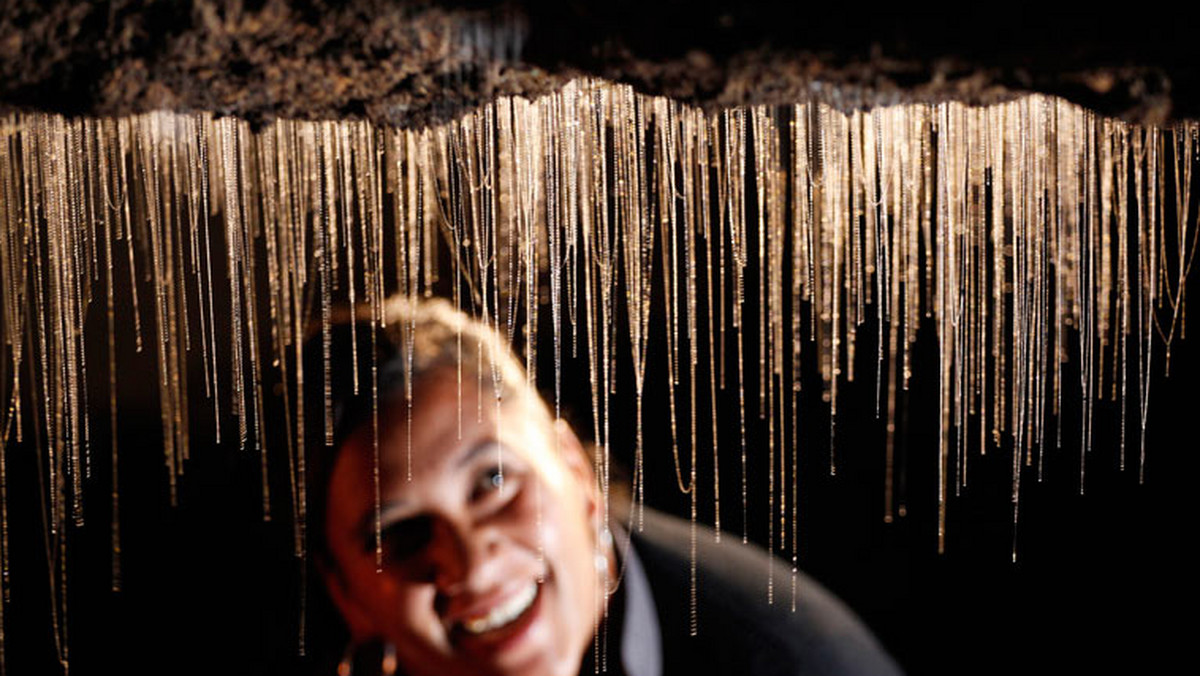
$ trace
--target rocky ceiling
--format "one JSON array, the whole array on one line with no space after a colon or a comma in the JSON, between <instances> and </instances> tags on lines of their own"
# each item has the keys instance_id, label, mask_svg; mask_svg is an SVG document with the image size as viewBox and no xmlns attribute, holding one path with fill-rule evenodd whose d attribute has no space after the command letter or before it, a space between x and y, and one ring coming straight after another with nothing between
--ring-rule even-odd
<instances>
[{"instance_id":1,"label":"rocky ceiling","mask_svg":"<svg viewBox=\"0 0 1200 676\"><path fill-rule=\"evenodd\" d=\"M844 106L949 98L983 103L1029 90L1057 94L1106 114L1149 124L1200 116L1200 54L1189 15L1059 14L1005 7L975 6L948 13L862 11L843 15L814 14L798 3L596 0L508 3L499 7L472 2L414 2L302 0L111 0L107 2L5 0L0 18L0 105L8 109L39 109L75 114L122 114L154 109L205 110L262 121L277 117L320 118L362 116L403 126L443 118L497 94L538 94L582 73L624 81L644 90L704 105L788 102L816 98Z\"/></svg>"}]
</instances>

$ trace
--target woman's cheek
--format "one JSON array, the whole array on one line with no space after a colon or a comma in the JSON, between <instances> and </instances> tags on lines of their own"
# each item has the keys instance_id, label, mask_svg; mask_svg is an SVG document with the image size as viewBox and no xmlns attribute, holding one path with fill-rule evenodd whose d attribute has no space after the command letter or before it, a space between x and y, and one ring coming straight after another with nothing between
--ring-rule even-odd
<instances>
[{"instance_id":1,"label":"woman's cheek","mask_svg":"<svg viewBox=\"0 0 1200 676\"><path fill-rule=\"evenodd\" d=\"M510 531L525 549L531 549L535 552L546 547L548 538L552 537L556 528L549 510L553 508L553 503L547 500L550 496L546 486L532 477L525 477L508 509L509 515L507 520Z\"/></svg>"},{"instance_id":2,"label":"woman's cheek","mask_svg":"<svg viewBox=\"0 0 1200 676\"><path fill-rule=\"evenodd\" d=\"M399 621L396 630L403 635L417 635L423 644L438 646L446 642L445 633L434 606L435 596L433 585L427 584L403 585L392 594L381 595L381 599L392 605L393 616Z\"/></svg>"}]
</instances>

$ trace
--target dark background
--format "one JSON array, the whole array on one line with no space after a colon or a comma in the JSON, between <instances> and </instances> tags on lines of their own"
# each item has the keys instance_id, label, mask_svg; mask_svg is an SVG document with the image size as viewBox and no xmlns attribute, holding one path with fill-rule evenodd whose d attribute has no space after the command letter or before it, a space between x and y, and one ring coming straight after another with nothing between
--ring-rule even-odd
<instances>
[{"instance_id":1,"label":"dark background","mask_svg":"<svg viewBox=\"0 0 1200 676\"><path fill-rule=\"evenodd\" d=\"M932 325L923 325L899 451L906 473L906 518L883 523L884 428L874 416L874 324L859 327L859 381L842 387L837 426L838 475L828 476L829 410L821 401L811 345L807 343L801 445L801 565L856 608L908 673L1122 670L1145 673L1188 663L1198 563L1190 542L1196 531L1196 385L1200 371L1193 339L1176 343L1170 378L1163 377L1163 345L1156 343L1144 486L1134 466L1118 472L1119 405L1099 402L1085 494L1080 496L1077 360L1064 366L1063 447L1047 449L1044 483L1024 473L1017 563L1011 561L1013 535L1009 497L1010 447L971 453L971 485L950 503L945 554L936 553L937 363ZM153 353L135 354L128 334L120 335L122 592L110 592L107 445L96 442L86 526L71 531L68 619L73 672L294 673L311 668L311 661L296 658L301 589L316 580L292 557L285 470L279 455L272 466L275 522L261 520L259 457L228 442L214 446L206 401L193 396L192 458L180 485L180 504L171 509L162 457ZM1178 115L1196 115L1193 22L1166 16L1062 16L1041 24L1033 11L1013 10L997 17L983 11L936 17L864 16L783 23L736 13L734 45L705 47L717 55L757 43L803 43L838 54L867 53L880 34L889 52L924 60L948 53L994 66L1013 84L1092 64L1159 63L1173 76ZM57 673L35 452L29 444L7 448L12 563L4 625L9 674ZM674 36L694 36L711 22L685 18L669 32L622 28L627 4L598 16L583 3L571 3L544 16L620 33L620 41L654 57L656 48L670 56L689 48ZM687 500L676 491L666 428L647 422L648 500L652 505L686 515ZM723 524L730 535L741 532L735 397L730 391L721 400ZM766 540L764 423L751 428L750 536ZM530 42L530 59L588 61L582 46L606 39L566 30L554 32L556 44ZM9 101L38 106L87 105L89 93L69 86L43 89L25 83ZM591 429L583 365L569 360L565 375L568 414L581 430ZM104 384L99 365L92 374L93 439L108 439ZM102 308L92 309L90 364L105 364ZM313 644L326 626L318 589L311 585L308 614ZM1137 457L1136 399L1132 389L1127 409L1129 458ZM626 378L613 420L632 421L631 382ZM77 85L91 71L67 65L65 83ZM704 496L711 492L711 469L702 459L700 481ZM664 21L679 7L665 2L650 15ZM646 421L663 421L666 406L646 410ZM665 372L660 359L649 378L660 387ZM1090 104L1087 92L1066 86L1064 93ZM632 425L618 448L630 457ZM129 307L118 307L118 323L129 326ZM747 359L755 364L757 340L749 340ZM756 407L752 368L747 400ZM700 518L710 522L713 509L705 503ZM663 404L661 388L647 400Z\"/></svg>"}]
</instances>

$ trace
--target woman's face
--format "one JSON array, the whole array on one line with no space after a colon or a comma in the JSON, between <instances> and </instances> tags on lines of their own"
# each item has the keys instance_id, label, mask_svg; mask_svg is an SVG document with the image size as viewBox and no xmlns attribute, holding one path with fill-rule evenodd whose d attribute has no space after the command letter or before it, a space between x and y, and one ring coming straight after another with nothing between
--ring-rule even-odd
<instances>
[{"instance_id":1,"label":"woman's face","mask_svg":"<svg viewBox=\"0 0 1200 676\"><path fill-rule=\"evenodd\" d=\"M513 398L497 410L487 378L481 408L475 377L463 377L460 438L458 382L452 369L429 375L419 385L412 412L411 468L404 402L380 411L379 471L383 560L382 572L377 572L374 533L373 444L369 423L352 435L342 447L330 476L325 530L333 565L326 570L326 582L356 641L379 639L393 643L403 670L411 674L575 674L602 612L596 594L594 515L596 503L590 468L574 435L564 426L555 426L543 407L525 397Z\"/></svg>"}]
</instances>

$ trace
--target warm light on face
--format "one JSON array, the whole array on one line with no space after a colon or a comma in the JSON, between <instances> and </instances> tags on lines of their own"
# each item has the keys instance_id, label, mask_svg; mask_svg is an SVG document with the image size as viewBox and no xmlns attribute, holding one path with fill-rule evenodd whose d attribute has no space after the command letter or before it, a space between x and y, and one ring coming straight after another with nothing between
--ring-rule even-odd
<instances>
[{"instance_id":1,"label":"warm light on face","mask_svg":"<svg viewBox=\"0 0 1200 676\"><path fill-rule=\"evenodd\" d=\"M376 573L374 540L373 447L369 426L352 435L341 449L329 482L326 534L335 569L327 572L328 587L356 641L380 639L394 644L402 670L414 674L575 674L601 614L595 597L594 530L592 524L596 502L586 458L568 429L558 432L542 406L523 397L508 400L498 411L486 384L482 408L473 378L463 378L462 435L458 437L459 393L452 371L450 377L427 376L417 395L412 418L411 481L408 477L409 452L403 400L382 412L379 452L383 570Z\"/></svg>"}]
</instances>

